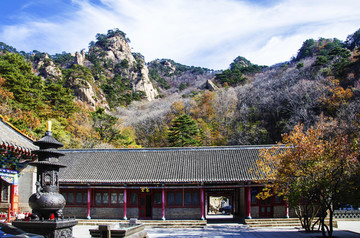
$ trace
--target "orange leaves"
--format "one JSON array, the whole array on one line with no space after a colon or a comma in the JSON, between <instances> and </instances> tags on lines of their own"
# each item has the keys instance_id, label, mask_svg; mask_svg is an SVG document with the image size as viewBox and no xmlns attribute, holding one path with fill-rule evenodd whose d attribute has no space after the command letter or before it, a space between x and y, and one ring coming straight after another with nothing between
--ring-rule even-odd
<instances>
[{"instance_id":1,"label":"orange leaves","mask_svg":"<svg viewBox=\"0 0 360 238\"><path fill-rule=\"evenodd\" d=\"M184 101L175 101L171 106L171 110L174 115L174 117L178 116L182 114L185 114L185 108L183 102Z\"/></svg>"},{"instance_id":2,"label":"orange leaves","mask_svg":"<svg viewBox=\"0 0 360 238\"><path fill-rule=\"evenodd\" d=\"M343 87L339 86L339 80L335 79L327 79L329 84L327 88L328 88L329 94L323 98L321 100L325 107L329 112L330 113L334 113L341 105L345 104L353 97L353 93L351 89L350 88L344 89Z\"/></svg>"},{"instance_id":3,"label":"orange leaves","mask_svg":"<svg viewBox=\"0 0 360 238\"><path fill-rule=\"evenodd\" d=\"M5 84L6 80L6 79L0 76L0 85L1 87Z\"/></svg>"},{"instance_id":4,"label":"orange leaves","mask_svg":"<svg viewBox=\"0 0 360 238\"><path fill-rule=\"evenodd\" d=\"M288 190L288 197L293 193L300 193L303 197L308 192L314 193L314 191L327 191L332 192L338 190L338 187L333 187L345 183L352 173L354 173L359 166L358 156L359 152L345 135L337 135L332 138L326 138L325 133L326 127L322 124L318 124L315 129L312 127L305 131L303 125L297 124L292 132L283 136L283 144L279 143L277 146L271 149L263 150L260 153L260 158L257 162L258 174L260 178L259 181L266 182L273 193L278 194ZM266 197L272 194L268 191L264 190L259 197ZM293 191L289 190L290 186L294 190L295 187L298 191Z\"/></svg>"},{"instance_id":5,"label":"orange leaves","mask_svg":"<svg viewBox=\"0 0 360 238\"><path fill-rule=\"evenodd\" d=\"M190 111L191 114L194 119L203 118L204 121L208 122L212 121L215 116L215 110L213 105L214 97L214 92L210 91L206 91L202 94L200 94L195 97L195 101L196 105L193 105L193 106Z\"/></svg>"},{"instance_id":6,"label":"orange leaves","mask_svg":"<svg viewBox=\"0 0 360 238\"><path fill-rule=\"evenodd\" d=\"M12 92L10 92L3 87L4 84L5 86L6 79L4 79L4 78L0 76L0 98L1 102L2 102L7 99L14 99L14 96Z\"/></svg>"}]
</instances>

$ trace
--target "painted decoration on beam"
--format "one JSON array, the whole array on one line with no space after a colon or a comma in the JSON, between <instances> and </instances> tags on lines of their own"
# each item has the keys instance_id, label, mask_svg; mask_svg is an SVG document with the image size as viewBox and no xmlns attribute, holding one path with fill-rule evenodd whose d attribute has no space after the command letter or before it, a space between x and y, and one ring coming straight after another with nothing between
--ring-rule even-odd
<instances>
[{"instance_id":1,"label":"painted decoration on beam","mask_svg":"<svg viewBox=\"0 0 360 238\"><path fill-rule=\"evenodd\" d=\"M18 185L18 172L16 171L5 169L1 169L0 167L0 175L1 179L2 179L6 182L13 185Z\"/></svg>"},{"instance_id":2,"label":"painted decoration on beam","mask_svg":"<svg viewBox=\"0 0 360 238\"><path fill-rule=\"evenodd\" d=\"M19 170L23 169L26 165L21 154L13 152L13 151L6 150L2 152L1 152L0 156L1 156L0 164L0 168L3 169Z\"/></svg>"}]
</instances>

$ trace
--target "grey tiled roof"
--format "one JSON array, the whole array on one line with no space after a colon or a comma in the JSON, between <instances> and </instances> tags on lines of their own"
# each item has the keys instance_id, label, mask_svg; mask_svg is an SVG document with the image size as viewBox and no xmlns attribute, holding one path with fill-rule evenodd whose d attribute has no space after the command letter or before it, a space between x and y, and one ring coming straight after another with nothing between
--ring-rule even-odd
<instances>
[{"instance_id":1,"label":"grey tiled roof","mask_svg":"<svg viewBox=\"0 0 360 238\"><path fill-rule=\"evenodd\" d=\"M0 117L0 147L6 149L12 149L26 153L31 153L31 151L38 149L38 147L34 145L32 140L28 137L23 134L15 128L6 122L4 122L2 117Z\"/></svg>"},{"instance_id":2,"label":"grey tiled roof","mask_svg":"<svg viewBox=\"0 0 360 238\"><path fill-rule=\"evenodd\" d=\"M249 168L252 167L258 158L259 149L266 147L252 146L244 146L242 147L211 147L189 148L136 149L96 150L60 150L66 154L58 159L60 163L69 166L60 170L60 180L63 184L82 183L190 183L213 182L217 183L249 181L254 179L253 175L249 173Z\"/></svg>"}]
</instances>

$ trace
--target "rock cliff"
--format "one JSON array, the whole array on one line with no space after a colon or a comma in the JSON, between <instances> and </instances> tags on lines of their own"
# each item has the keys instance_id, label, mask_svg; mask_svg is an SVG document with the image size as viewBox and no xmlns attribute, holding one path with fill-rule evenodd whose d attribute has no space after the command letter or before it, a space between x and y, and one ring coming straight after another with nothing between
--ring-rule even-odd
<instances>
[{"instance_id":1,"label":"rock cliff","mask_svg":"<svg viewBox=\"0 0 360 238\"><path fill-rule=\"evenodd\" d=\"M32 60L33 66L36 72L45 80L49 80L57 83L61 83L72 89L76 100L82 101L92 108L101 107L109 109L112 107L129 105L134 100L140 100L144 99L150 101L154 100L159 95L157 91L149 78L149 71L145 63L144 57L139 54L132 53L129 45L129 41L122 32L117 30L106 35L98 34L96 42L91 42L88 53L83 50L79 52L68 54L65 53L50 57L45 53L34 53Z\"/></svg>"},{"instance_id":2,"label":"rock cliff","mask_svg":"<svg viewBox=\"0 0 360 238\"><path fill-rule=\"evenodd\" d=\"M86 61L85 56L85 51L75 53L75 61L70 64L67 64L63 66L59 65L51 58L45 53L34 53L32 56L32 64L36 74L40 76L49 83L49 82L62 84L69 88L73 90L73 93L75 97L75 101L79 101L83 102L92 108L101 107L109 109L109 106L107 102L104 93L97 86L94 79L91 74L90 70L83 66ZM69 68L68 65L72 65Z\"/></svg>"},{"instance_id":3,"label":"rock cliff","mask_svg":"<svg viewBox=\"0 0 360 238\"><path fill-rule=\"evenodd\" d=\"M31 58L35 72L48 82L60 83L72 90L76 100L82 101L92 108L101 107L111 109L121 106L128 106L133 101L145 100L151 101L180 90L182 85L188 85L185 87L197 87L208 79L213 78L213 73L207 69L196 67L182 65L171 60L157 60L146 65L144 57L139 53L133 53L129 44L129 40L123 32L116 29L114 30L109 30L107 34L97 34L95 42L91 42L88 51L83 50L75 53L67 53L57 54L49 57L46 53L34 53ZM158 95L160 91L163 95Z\"/></svg>"},{"instance_id":4,"label":"rock cliff","mask_svg":"<svg viewBox=\"0 0 360 238\"><path fill-rule=\"evenodd\" d=\"M55 64L46 53L34 53L32 56L34 60L33 59L32 65L33 63L33 68L35 69L36 73L44 79L50 79L55 82L61 81L62 77L62 73L61 69L57 66Z\"/></svg>"},{"instance_id":5,"label":"rock cliff","mask_svg":"<svg viewBox=\"0 0 360 238\"><path fill-rule=\"evenodd\" d=\"M85 53L83 49L80 53L78 52L75 53L75 64L82 65L82 66L84 65L85 57Z\"/></svg>"},{"instance_id":6,"label":"rock cliff","mask_svg":"<svg viewBox=\"0 0 360 238\"><path fill-rule=\"evenodd\" d=\"M144 59L141 55L132 53L127 39L122 34L114 34L109 37L99 39L90 49L89 52L90 58L102 59L102 65L104 68L106 76L111 78L116 76L116 74L121 75L122 78L127 78L132 85L132 89L136 92L140 91L145 93L145 99L152 101L158 96L158 92L153 85L149 78L149 72Z\"/></svg>"},{"instance_id":7,"label":"rock cliff","mask_svg":"<svg viewBox=\"0 0 360 238\"><path fill-rule=\"evenodd\" d=\"M86 82L86 86L84 87L76 87L73 89L76 96L76 100L79 101L84 102L90 106L91 107L95 109L96 107L100 107L104 108L108 110L110 109L106 101L105 95L102 93L96 95L94 89L90 83Z\"/></svg>"}]
</instances>

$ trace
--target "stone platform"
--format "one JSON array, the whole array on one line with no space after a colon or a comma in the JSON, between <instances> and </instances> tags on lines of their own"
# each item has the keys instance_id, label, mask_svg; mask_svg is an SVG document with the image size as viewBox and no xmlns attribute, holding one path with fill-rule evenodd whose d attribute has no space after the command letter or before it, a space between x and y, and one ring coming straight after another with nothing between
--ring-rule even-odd
<instances>
[{"instance_id":1,"label":"stone platform","mask_svg":"<svg viewBox=\"0 0 360 238\"><path fill-rule=\"evenodd\" d=\"M72 236L72 230L75 225L79 222L74 219L60 219L56 220L48 220L40 221L42 220L28 221L15 221L11 224L27 232L42 235L46 237L47 238L64 238L62 237L71 238Z\"/></svg>"},{"instance_id":2,"label":"stone platform","mask_svg":"<svg viewBox=\"0 0 360 238\"><path fill-rule=\"evenodd\" d=\"M98 229L90 229L89 231L91 235L92 238L111 237L119 237L140 238L148 238L147 232L145 230L145 225L143 224L118 224L114 226L108 225L99 225Z\"/></svg>"},{"instance_id":3,"label":"stone platform","mask_svg":"<svg viewBox=\"0 0 360 238\"><path fill-rule=\"evenodd\" d=\"M151 220L137 220L138 223L143 224L147 227L160 228L202 228L206 226L208 221L204 220ZM130 222L128 221L112 219L78 219L78 225L91 226L105 225L118 224L125 224Z\"/></svg>"}]
</instances>

